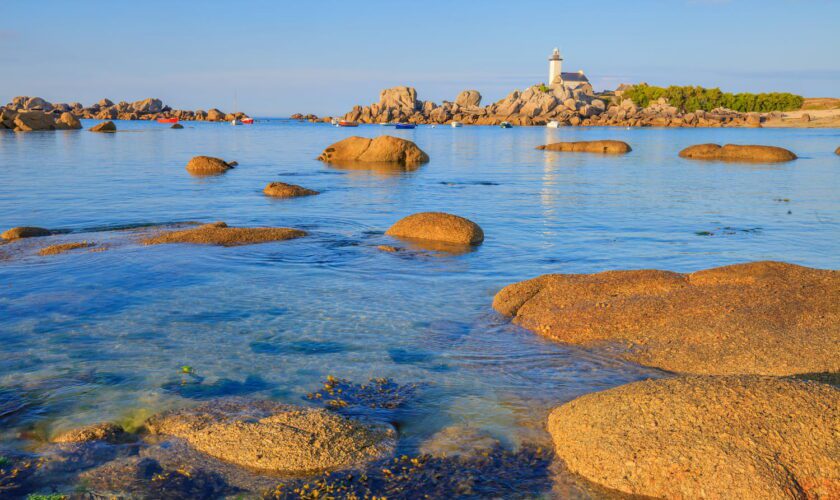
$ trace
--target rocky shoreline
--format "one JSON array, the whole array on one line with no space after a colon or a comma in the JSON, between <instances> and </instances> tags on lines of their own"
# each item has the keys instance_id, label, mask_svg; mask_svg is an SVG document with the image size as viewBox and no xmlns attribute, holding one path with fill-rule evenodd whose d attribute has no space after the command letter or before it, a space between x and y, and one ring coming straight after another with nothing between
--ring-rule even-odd
<instances>
[{"instance_id":1,"label":"rocky shoreline","mask_svg":"<svg viewBox=\"0 0 840 500\"><path fill-rule=\"evenodd\" d=\"M222 122L249 118L243 112L226 113L215 108L207 110L184 110L174 109L155 98L148 98L130 103L125 101L115 103L108 99L103 99L96 103L86 107L77 102L69 103L52 103L40 97L19 96L0 108L0 129L9 129L19 131L81 129L78 119L121 120L142 120L175 119L179 121L199 121Z\"/></svg>"},{"instance_id":2,"label":"rocky shoreline","mask_svg":"<svg viewBox=\"0 0 840 500\"><path fill-rule=\"evenodd\" d=\"M440 104L419 99L415 88L403 86L382 90L378 102L364 106L356 105L340 119L361 123L405 123L442 125L457 122L467 125L498 125L504 122L519 126L544 126L554 121L559 126L671 127L840 127L840 110L831 113L815 112L795 112L745 113L723 108L706 111L683 112L662 98L645 107L637 106L631 99L622 98L621 91L594 93L589 86L572 89L562 87L550 88L544 85L535 85L522 91L515 90L503 99L481 107L482 95L476 90L464 90L452 101L444 101ZM320 118L312 114L294 114L291 119L330 122L332 117Z\"/></svg>"}]
</instances>

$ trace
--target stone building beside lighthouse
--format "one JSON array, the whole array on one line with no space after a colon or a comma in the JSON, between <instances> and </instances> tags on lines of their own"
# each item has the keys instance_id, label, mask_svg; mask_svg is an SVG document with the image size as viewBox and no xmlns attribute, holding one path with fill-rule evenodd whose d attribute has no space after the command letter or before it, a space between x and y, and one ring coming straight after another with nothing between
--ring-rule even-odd
<instances>
[{"instance_id":1,"label":"stone building beside lighthouse","mask_svg":"<svg viewBox=\"0 0 840 500\"><path fill-rule=\"evenodd\" d=\"M548 84L550 88L563 87L570 89L574 89L586 86L591 87L590 82L582 70L575 72L562 72L562 64L563 60L561 56L558 48L555 48L549 59L549 75Z\"/></svg>"}]
</instances>

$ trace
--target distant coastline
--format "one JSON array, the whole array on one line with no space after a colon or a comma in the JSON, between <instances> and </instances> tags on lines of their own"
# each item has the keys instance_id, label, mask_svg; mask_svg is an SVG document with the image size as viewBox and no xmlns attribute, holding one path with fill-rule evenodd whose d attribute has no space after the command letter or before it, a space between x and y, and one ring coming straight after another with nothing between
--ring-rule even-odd
<instances>
[{"instance_id":1,"label":"distant coastline","mask_svg":"<svg viewBox=\"0 0 840 500\"><path fill-rule=\"evenodd\" d=\"M145 120L174 119L178 121L195 121L228 122L250 117L242 112L226 113L216 108L206 110L184 110L174 109L156 98L148 98L130 103L125 101L115 103L108 99L102 99L96 103L86 107L77 102L69 103L52 103L40 97L17 96L4 106L0 106L0 129L10 129L18 131L76 129L79 128L78 119L118 120Z\"/></svg>"},{"instance_id":2,"label":"distant coastline","mask_svg":"<svg viewBox=\"0 0 840 500\"><path fill-rule=\"evenodd\" d=\"M746 112L720 107L709 110L686 111L674 105L664 96L640 106L623 94L632 86L623 86L616 90L596 93L585 87L572 89L538 84L521 91L515 90L503 99L485 106L481 106L482 95L476 90L464 90L452 101L444 101L440 104L418 99L416 88L403 86L381 90L378 102L366 106L356 105L339 119L361 123L404 123L444 125L456 122L466 125L498 125L504 122L519 126L543 126L552 122L557 126L675 127L753 127L840 128L840 99L828 98L803 98L789 94L775 94L798 99L799 109L790 109L790 102L779 101L789 107L778 110L761 112ZM294 114L291 118L301 120L329 122L337 118L321 117L311 114Z\"/></svg>"}]
</instances>

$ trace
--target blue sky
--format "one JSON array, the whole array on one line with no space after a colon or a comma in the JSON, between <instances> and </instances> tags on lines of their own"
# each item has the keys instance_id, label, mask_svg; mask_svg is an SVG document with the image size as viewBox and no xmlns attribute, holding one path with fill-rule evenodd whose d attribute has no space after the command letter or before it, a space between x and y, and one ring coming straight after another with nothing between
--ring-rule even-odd
<instances>
[{"instance_id":1,"label":"blue sky","mask_svg":"<svg viewBox=\"0 0 840 500\"><path fill-rule=\"evenodd\" d=\"M734 91L790 91L809 96L840 96L840 2L833 0L711 0L564 1L428 0L423 2L322 0L316 1L198 1L0 0L0 101L7 102L16 95L38 95L52 101L132 100L154 96L177 108L231 108L236 94L241 109L257 116L282 116L297 112L340 115L354 105L375 102L382 88L398 85L415 86L421 99L452 99L461 89L478 89L488 101L500 99L511 90L546 80L548 52L557 45L565 55L564 71L584 69L597 89L614 88L618 83L646 81L652 84L694 84Z\"/></svg>"}]
</instances>

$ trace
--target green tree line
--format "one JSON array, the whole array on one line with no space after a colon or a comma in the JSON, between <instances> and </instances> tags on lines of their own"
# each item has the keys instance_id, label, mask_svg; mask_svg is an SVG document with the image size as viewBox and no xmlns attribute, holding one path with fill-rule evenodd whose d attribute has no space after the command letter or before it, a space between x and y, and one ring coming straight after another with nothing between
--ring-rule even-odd
<instances>
[{"instance_id":1,"label":"green tree line","mask_svg":"<svg viewBox=\"0 0 840 500\"><path fill-rule=\"evenodd\" d=\"M670 86L666 88L642 84L638 84L625 91L622 97L632 99L637 106L645 107L662 97L666 98L672 106L678 107L682 112L692 112L698 110L710 111L715 108L722 107L741 112L756 112L789 111L801 108L804 100L802 96L786 93L773 92L756 94L750 93L734 93L723 92L718 88L709 89L697 86Z\"/></svg>"}]
</instances>

